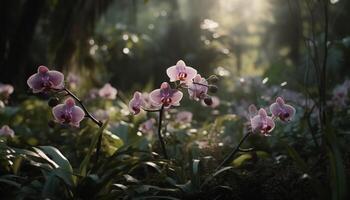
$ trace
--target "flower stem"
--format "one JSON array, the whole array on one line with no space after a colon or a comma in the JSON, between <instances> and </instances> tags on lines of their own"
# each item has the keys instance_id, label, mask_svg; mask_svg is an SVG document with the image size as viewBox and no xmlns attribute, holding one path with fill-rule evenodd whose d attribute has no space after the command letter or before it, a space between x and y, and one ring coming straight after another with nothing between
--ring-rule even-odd
<instances>
[{"instance_id":1,"label":"flower stem","mask_svg":"<svg viewBox=\"0 0 350 200\"><path fill-rule=\"evenodd\" d=\"M239 143L226 157L220 164L216 169L216 171L223 167L224 166L232 162L233 159L236 153L240 151L241 148L240 148L243 143L248 137L251 133L252 132L249 132L245 134L242 138Z\"/></svg>"},{"instance_id":2,"label":"flower stem","mask_svg":"<svg viewBox=\"0 0 350 200\"><path fill-rule=\"evenodd\" d=\"M102 127L103 123L95 118L87 109L81 100L69 90L66 88L64 88L64 91L68 93L67 94L76 100L82 108L84 110L86 117L90 118L92 121L100 127Z\"/></svg>"},{"instance_id":3,"label":"flower stem","mask_svg":"<svg viewBox=\"0 0 350 200\"><path fill-rule=\"evenodd\" d=\"M85 116L89 118L96 124L101 128L103 124L103 123L95 118L87 109L81 100L69 90L66 88L62 89L70 96L76 100L82 108L85 113ZM99 159L100 149L101 149L102 137L103 132L101 132L101 134L99 136L96 148L95 165L96 165Z\"/></svg>"},{"instance_id":4,"label":"flower stem","mask_svg":"<svg viewBox=\"0 0 350 200\"><path fill-rule=\"evenodd\" d=\"M158 136L159 140L163 153L165 159L168 159L168 156L166 151L165 144L163 138L161 134L162 122L164 107L164 105L162 105L161 109L159 111L159 115L158 130Z\"/></svg>"}]
</instances>

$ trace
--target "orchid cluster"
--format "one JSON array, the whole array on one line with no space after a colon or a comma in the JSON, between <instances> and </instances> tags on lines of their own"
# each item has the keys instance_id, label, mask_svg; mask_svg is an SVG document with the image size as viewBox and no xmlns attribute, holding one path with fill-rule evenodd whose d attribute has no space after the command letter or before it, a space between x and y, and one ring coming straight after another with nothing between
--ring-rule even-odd
<instances>
[{"instance_id":1,"label":"orchid cluster","mask_svg":"<svg viewBox=\"0 0 350 200\"><path fill-rule=\"evenodd\" d=\"M275 122L274 121L275 119L279 119L283 122L288 122L292 120L294 116L296 111L295 108L290 105L286 104L282 98L283 97L277 97L275 102L270 105L270 111L272 115L271 117L267 115L267 113L265 109L264 108L260 108L258 112L257 108L253 105L249 105L249 112L250 122L253 134L254 133L260 133L264 135L270 135L275 126Z\"/></svg>"},{"instance_id":2,"label":"orchid cluster","mask_svg":"<svg viewBox=\"0 0 350 200\"><path fill-rule=\"evenodd\" d=\"M155 89L147 95L147 94L136 91L133 96L129 103L129 109L132 114L137 115L141 110L150 111L156 111L162 109L166 109L170 108L174 106L179 106L181 101L183 97L183 93L180 89L187 89L189 96L189 98L198 101L202 100L205 104L209 106L213 104L212 98L208 94L208 90L214 93L217 91L217 87L214 85L209 85L208 81L216 82L217 78L213 76L208 79L203 78L195 69L189 66L186 66L185 61L179 60L175 65L168 68L166 72L170 80L169 81L174 83L175 87L172 88L168 82L164 82L161 84L159 89Z\"/></svg>"},{"instance_id":3,"label":"orchid cluster","mask_svg":"<svg viewBox=\"0 0 350 200\"><path fill-rule=\"evenodd\" d=\"M151 112L159 112L158 131L158 136L164 156L164 158L168 158L166 150L164 141L161 133L162 123L162 116L165 109L169 109L172 107L179 106L182 99L183 95L182 89L187 89L190 99L197 101L202 101L209 106L213 104L212 98L208 95L208 91L215 93L217 90L217 86L207 83L210 81L214 83L217 81L216 76L212 76L207 79L203 78L200 74L198 74L196 69L186 65L184 61L180 60L175 65L168 68L166 72L169 78L169 82L174 83L174 88L167 82L163 82L160 86L160 88L152 91L147 95L146 93L142 94L140 91L136 91L133 96L129 103L129 108L130 112L134 115L139 114L143 110Z\"/></svg>"},{"instance_id":4,"label":"orchid cluster","mask_svg":"<svg viewBox=\"0 0 350 200\"><path fill-rule=\"evenodd\" d=\"M56 122L65 125L69 125L75 127L79 127L81 121L86 117L90 118L91 120L99 126L102 126L102 122L98 121L95 117L90 114L85 107L80 99L78 98L70 91L64 86L64 76L61 72L53 70L49 70L46 66L39 66L36 73L32 75L28 78L27 83L33 93L47 93L54 92L59 93L63 92L69 96L63 103L59 104L59 99L55 98L51 98L49 101L49 105L52 107L52 111L54 118ZM116 89L111 86L110 84L106 84L99 92L101 96L110 99L114 99L117 93ZM81 107L77 106L76 103L77 101Z\"/></svg>"}]
</instances>

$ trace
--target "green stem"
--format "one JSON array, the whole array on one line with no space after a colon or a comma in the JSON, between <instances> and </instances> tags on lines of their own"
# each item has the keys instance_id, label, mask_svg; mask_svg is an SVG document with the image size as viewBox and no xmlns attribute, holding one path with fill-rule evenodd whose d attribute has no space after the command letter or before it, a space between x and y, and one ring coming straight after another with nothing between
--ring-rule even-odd
<instances>
[{"instance_id":1,"label":"green stem","mask_svg":"<svg viewBox=\"0 0 350 200\"><path fill-rule=\"evenodd\" d=\"M233 159L236 153L239 152L241 148L240 148L243 143L248 137L251 133L252 132L249 132L243 136L239 143L226 157L216 169L216 171L223 167L224 166L232 162Z\"/></svg>"},{"instance_id":2,"label":"green stem","mask_svg":"<svg viewBox=\"0 0 350 200\"><path fill-rule=\"evenodd\" d=\"M163 113L164 109L164 105L162 105L161 109L159 111L159 115L158 130L158 136L159 140L163 153L165 159L168 159L168 157L165 146L165 142L164 141L161 133L162 123Z\"/></svg>"},{"instance_id":3,"label":"green stem","mask_svg":"<svg viewBox=\"0 0 350 200\"><path fill-rule=\"evenodd\" d=\"M66 88L64 88L64 91L68 93L67 94L76 100L79 104L85 113L85 116L89 118L96 124L101 128L103 124L103 123L95 118L87 109L81 100L69 90ZM101 132L101 134L99 136L96 148L95 165L97 165L99 158L100 151L101 147L102 139L103 132Z\"/></svg>"}]
</instances>

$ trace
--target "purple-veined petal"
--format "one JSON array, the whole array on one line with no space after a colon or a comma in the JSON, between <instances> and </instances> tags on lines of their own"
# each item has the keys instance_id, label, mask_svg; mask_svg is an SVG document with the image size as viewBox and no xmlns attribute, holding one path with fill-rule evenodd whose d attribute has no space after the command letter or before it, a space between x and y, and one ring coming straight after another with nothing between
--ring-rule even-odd
<instances>
[{"instance_id":1,"label":"purple-veined petal","mask_svg":"<svg viewBox=\"0 0 350 200\"><path fill-rule=\"evenodd\" d=\"M52 88L55 89L63 89L64 87L64 75L60 72L52 70L47 72L47 76L49 76L49 79L52 83Z\"/></svg>"},{"instance_id":2,"label":"purple-veined petal","mask_svg":"<svg viewBox=\"0 0 350 200\"><path fill-rule=\"evenodd\" d=\"M162 99L160 91L160 89L156 89L152 91L149 95L151 102L157 106L161 105L162 103L161 101Z\"/></svg>"},{"instance_id":3,"label":"purple-veined petal","mask_svg":"<svg viewBox=\"0 0 350 200\"><path fill-rule=\"evenodd\" d=\"M178 73L176 67L177 66L173 66L169 67L166 71L167 74L170 79L170 82L174 82L177 81L177 77Z\"/></svg>"},{"instance_id":4,"label":"purple-veined petal","mask_svg":"<svg viewBox=\"0 0 350 200\"><path fill-rule=\"evenodd\" d=\"M77 127L79 127L79 123L83 120L85 116L85 112L78 106L75 106L71 108L72 119L71 120L71 124Z\"/></svg>"},{"instance_id":5,"label":"purple-veined petal","mask_svg":"<svg viewBox=\"0 0 350 200\"><path fill-rule=\"evenodd\" d=\"M175 92L174 92L171 98L172 99L172 103L171 104L175 106L178 106L183 96L183 93L181 91L177 91Z\"/></svg>"}]
</instances>

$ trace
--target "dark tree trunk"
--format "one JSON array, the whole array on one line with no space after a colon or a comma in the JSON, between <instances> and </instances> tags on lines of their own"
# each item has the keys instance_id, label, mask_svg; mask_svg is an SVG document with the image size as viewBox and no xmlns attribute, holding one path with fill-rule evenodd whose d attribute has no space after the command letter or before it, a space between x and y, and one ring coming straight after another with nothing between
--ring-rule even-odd
<instances>
[{"instance_id":1,"label":"dark tree trunk","mask_svg":"<svg viewBox=\"0 0 350 200\"><path fill-rule=\"evenodd\" d=\"M45 0L36 0L34 1L26 1L23 6L20 18L15 29L15 31L12 35L7 35L4 42L3 37L1 40L1 65L2 72L0 73L0 77L1 81L22 86L25 84L25 81L20 78L24 77L25 71L31 66L26 66L28 59L28 55L35 31L36 26L42 12L45 7ZM6 2L5 7L1 8L4 15L8 15L3 19L7 20L8 16L12 16L8 12L14 12L10 9L6 8ZM4 29L7 29L6 25L9 25L5 23Z\"/></svg>"}]
</instances>

